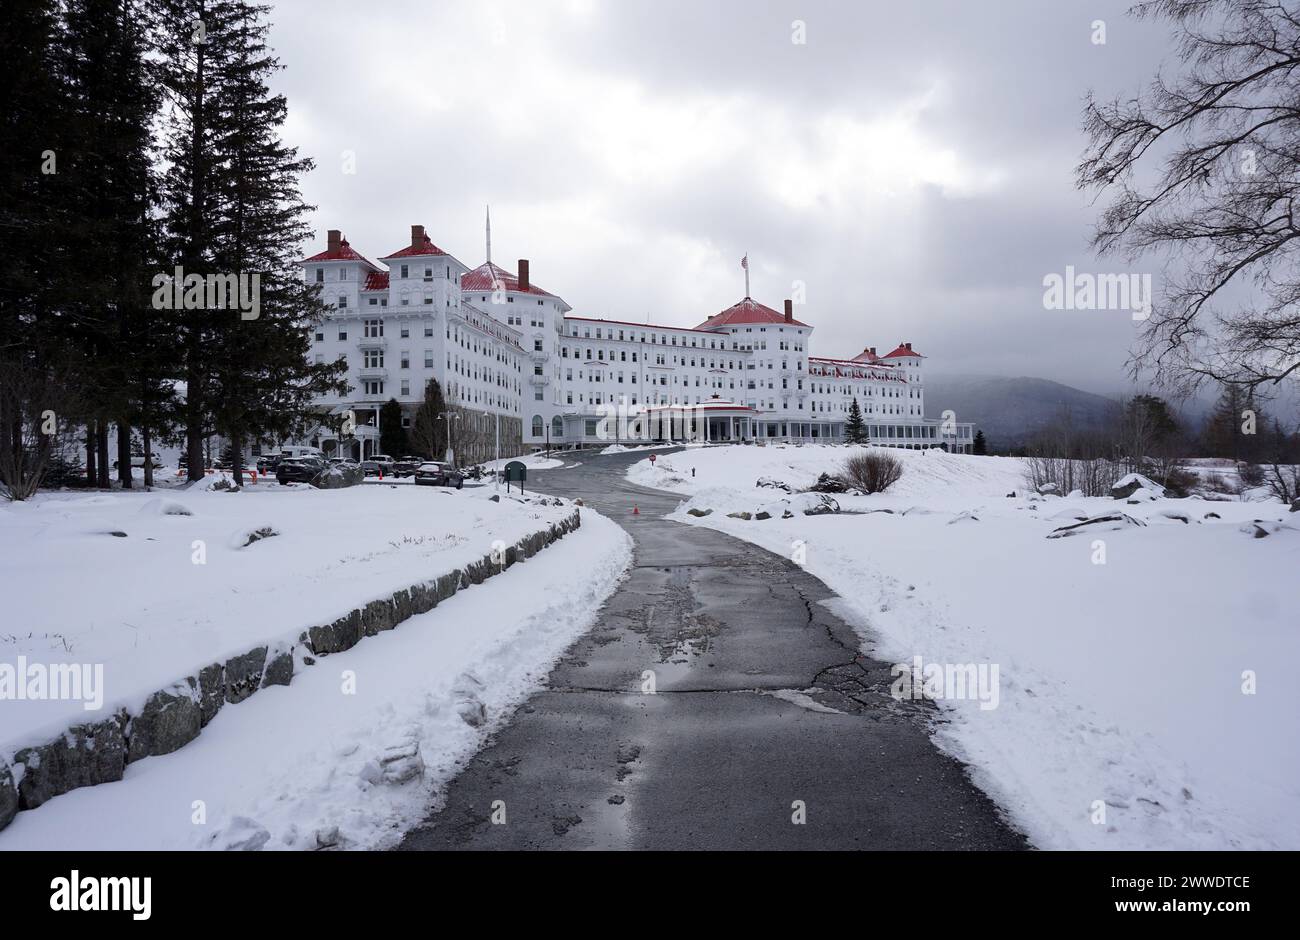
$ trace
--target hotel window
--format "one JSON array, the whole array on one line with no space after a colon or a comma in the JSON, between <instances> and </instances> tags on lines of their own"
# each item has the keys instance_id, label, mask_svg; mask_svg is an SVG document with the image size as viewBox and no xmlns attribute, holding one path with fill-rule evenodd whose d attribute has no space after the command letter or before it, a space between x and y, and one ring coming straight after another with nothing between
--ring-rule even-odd
<instances>
[{"instance_id":1,"label":"hotel window","mask_svg":"<svg viewBox=\"0 0 1300 940\"><path fill-rule=\"evenodd\" d=\"M348 269L345 267L341 267L339 270L339 280L344 281L348 280Z\"/></svg>"},{"instance_id":2,"label":"hotel window","mask_svg":"<svg viewBox=\"0 0 1300 940\"><path fill-rule=\"evenodd\" d=\"M426 325L424 328L424 337L432 337L434 334L432 325Z\"/></svg>"},{"instance_id":3,"label":"hotel window","mask_svg":"<svg viewBox=\"0 0 1300 940\"><path fill-rule=\"evenodd\" d=\"M433 368L434 362L434 355L433 350L427 350L424 351L424 364L425 368Z\"/></svg>"},{"instance_id":4,"label":"hotel window","mask_svg":"<svg viewBox=\"0 0 1300 940\"><path fill-rule=\"evenodd\" d=\"M368 338L377 338L383 336L383 320L365 320L363 326L363 335Z\"/></svg>"},{"instance_id":5,"label":"hotel window","mask_svg":"<svg viewBox=\"0 0 1300 940\"><path fill-rule=\"evenodd\" d=\"M384 356L382 350L366 350L363 357L365 368L382 368L384 363Z\"/></svg>"},{"instance_id":6,"label":"hotel window","mask_svg":"<svg viewBox=\"0 0 1300 940\"><path fill-rule=\"evenodd\" d=\"M324 283L324 268L315 268L315 279L316 283Z\"/></svg>"},{"instance_id":7,"label":"hotel window","mask_svg":"<svg viewBox=\"0 0 1300 940\"><path fill-rule=\"evenodd\" d=\"M400 277L405 280L408 276L408 265L404 264L400 266Z\"/></svg>"},{"instance_id":8,"label":"hotel window","mask_svg":"<svg viewBox=\"0 0 1300 940\"><path fill-rule=\"evenodd\" d=\"M381 381L364 381L365 392L367 396L379 396L383 394L384 390L384 383Z\"/></svg>"},{"instance_id":9,"label":"hotel window","mask_svg":"<svg viewBox=\"0 0 1300 940\"><path fill-rule=\"evenodd\" d=\"M409 338L409 326L403 326L400 331L400 338Z\"/></svg>"},{"instance_id":10,"label":"hotel window","mask_svg":"<svg viewBox=\"0 0 1300 940\"><path fill-rule=\"evenodd\" d=\"M347 331L341 330L338 333L338 341L346 341L348 337Z\"/></svg>"},{"instance_id":11,"label":"hotel window","mask_svg":"<svg viewBox=\"0 0 1300 940\"><path fill-rule=\"evenodd\" d=\"M410 395L410 387L409 380L401 380L401 395L406 396Z\"/></svg>"},{"instance_id":12,"label":"hotel window","mask_svg":"<svg viewBox=\"0 0 1300 940\"><path fill-rule=\"evenodd\" d=\"M348 306L348 299L346 295L340 295L337 299L337 305L338 309L346 309Z\"/></svg>"},{"instance_id":13,"label":"hotel window","mask_svg":"<svg viewBox=\"0 0 1300 940\"><path fill-rule=\"evenodd\" d=\"M319 331L315 333L315 342L324 342L324 333Z\"/></svg>"},{"instance_id":14,"label":"hotel window","mask_svg":"<svg viewBox=\"0 0 1300 940\"><path fill-rule=\"evenodd\" d=\"M403 369L409 369L409 364L410 354L408 350L403 350L400 354L400 367Z\"/></svg>"}]
</instances>

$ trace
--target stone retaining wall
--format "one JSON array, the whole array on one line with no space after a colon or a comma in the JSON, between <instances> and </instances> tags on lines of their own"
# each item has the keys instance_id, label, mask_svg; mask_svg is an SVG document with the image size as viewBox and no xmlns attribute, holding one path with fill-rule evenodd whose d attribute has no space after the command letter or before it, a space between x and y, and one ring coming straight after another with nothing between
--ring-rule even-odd
<instances>
[{"instance_id":1,"label":"stone retaining wall","mask_svg":"<svg viewBox=\"0 0 1300 940\"><path fill-rule=\"evenodd\" d=\"M71 726L62 735L46 744L19 749L10 765L0 753L0 830L8 825L19 810L36 808L54 797L75 789L122 779L126 765L146 757L171 753L193 740L225 704L238 704L269 685L290 685L297 662L309 667L322 657L347 650L364 638L393 628L410 617L427 612L462 589L483 582L521 560L527 559L580 526L580 514L576 508L569 517L522 538L495 557L492 553L441 576L398 591L386 599L372 601L327 624L308 628L294 642L260 646L220 663L213 663L149 696L137 714L123 707L103 720Z\"/></svg>"}]
</instances>

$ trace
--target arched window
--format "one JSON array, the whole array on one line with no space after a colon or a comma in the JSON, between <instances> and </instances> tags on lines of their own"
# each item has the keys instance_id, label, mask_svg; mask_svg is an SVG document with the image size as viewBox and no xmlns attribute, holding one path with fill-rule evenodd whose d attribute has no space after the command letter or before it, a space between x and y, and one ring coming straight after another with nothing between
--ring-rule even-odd
<instances>
[{"instance_id":1,"label":"arched window","mask_svg":"<svg viewBox=\"0 0 1300 940\"><path fill-rule=\"evenodd\" d=\"M563 421L559 415L553 417L551 425L551 434L553 438L563 437Z\"/></svg>"},{"instance_id":2,"label":"arched window","mask_svg":"<svg viewBox=\"0 0 1300 940\"><path fill-rule=\"evenodd\" d=\"M542 417L539 415L534 415L532 419L531 428L531 435L534 437L541 437L544 433L544 425Z\"/></svg>"}]
</instances>

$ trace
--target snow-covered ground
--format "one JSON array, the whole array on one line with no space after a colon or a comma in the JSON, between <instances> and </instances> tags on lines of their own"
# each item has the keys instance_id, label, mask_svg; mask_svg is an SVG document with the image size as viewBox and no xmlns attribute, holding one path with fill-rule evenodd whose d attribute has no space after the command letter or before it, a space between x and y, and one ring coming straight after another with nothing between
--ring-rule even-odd
<instances>
[{"instance_id":1,"label":"snow-covered ground","mask_svg":"<svg viewBox=\"0 0 1300 940\"><path fill-rule=\"evenodd\" d=\"M997 708L982 708L977 700L940 701L939 744L972 765L978 781L1043 848L1300 848L1300 689L1290 672L1300 653L1294 598L1300 561L1300 517L1279 503L1156 498L1139 502L1029 495L1019 459L891 450L904 464L903 478L885 495L834 497L848 514L804 516L806 497L754 485L761 476L804 488L823 471L835 472L851 450L843 447L733 446L699 449L633 465L630 480L690 496L672 518L722 530L802 562L842 597L837 610L861 630L865 650L892 663L998 664L1000 684ZM1048 539L1057 527L1118 510L1146 524ZM765 521L727 518L728 511L771 512ZM1243 694L1243 672L1254 673L1257 694ZM1271 535L1256 539L1253 520L1263 520ZM687 514L690 508L714 510L702 519Z\"/></svg>"},{"instance_id":2,"label":"snow-covered ground","mask_svg":"<svg viewBox=\"0 0 1300 940\"><path fill-rule=\"evenodd\" d=\"M298 673L289 687L269 687L241 704L224 707L196 740L174 753L129 764L123 781L76 790L19 815L0 835L0 849L172 849L250 847L313 850L323 841L345 849L389 846L428 812L431 801L512 709L539 685L561 652L590 625L598 607L615 588L630 559L630 539L613 522L584 510L582 527L547 549L478 586L461 591L434 609ZM403 783L383 779L384 756L411 752L417 743L425 773ZM482 702L485 723L473 728L459 713Z\"/></svg>"},{"instance_id":3,"label":"snow-covered ground","mask_svg":"<svg viewBox=\"0 0 1300 940\"><path fill-rule=\"evenodd\" d=\"M488 555L497 539L509 544L572 513L572 507L489 499L491 488L456 490L378 484L324 492L305 485L258 484L239 492L214 491L215 475L188 490L167 492L55 493L22 503L0 502L0 592L6 607L0 630L0 663L74 663L103 665L103 710L87 711L80 700L0 700L0 751L42 742L72 723L103 718L117 705L138 705L147 695L204 667L265 643L294 642L305 628L332 621L365 603ZM258 529L276 534L246 544Z\"/></svg>"}]
</instances>

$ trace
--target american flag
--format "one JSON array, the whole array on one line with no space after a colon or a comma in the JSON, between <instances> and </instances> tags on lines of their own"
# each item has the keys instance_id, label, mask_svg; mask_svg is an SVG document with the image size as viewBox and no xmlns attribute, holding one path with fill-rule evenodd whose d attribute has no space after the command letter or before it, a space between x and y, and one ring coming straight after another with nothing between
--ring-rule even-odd
<instances>
[{"instance_id":1,"label":"american flag","mask_svg":"<svg viewBox=\"0 0 1300 940\"><path fill-rule=\"evenodd\" d=\"M741 265L743 269L748 270L748 265L747 252L746 255L742 257Z\"/></svg>"}]
</instances>

